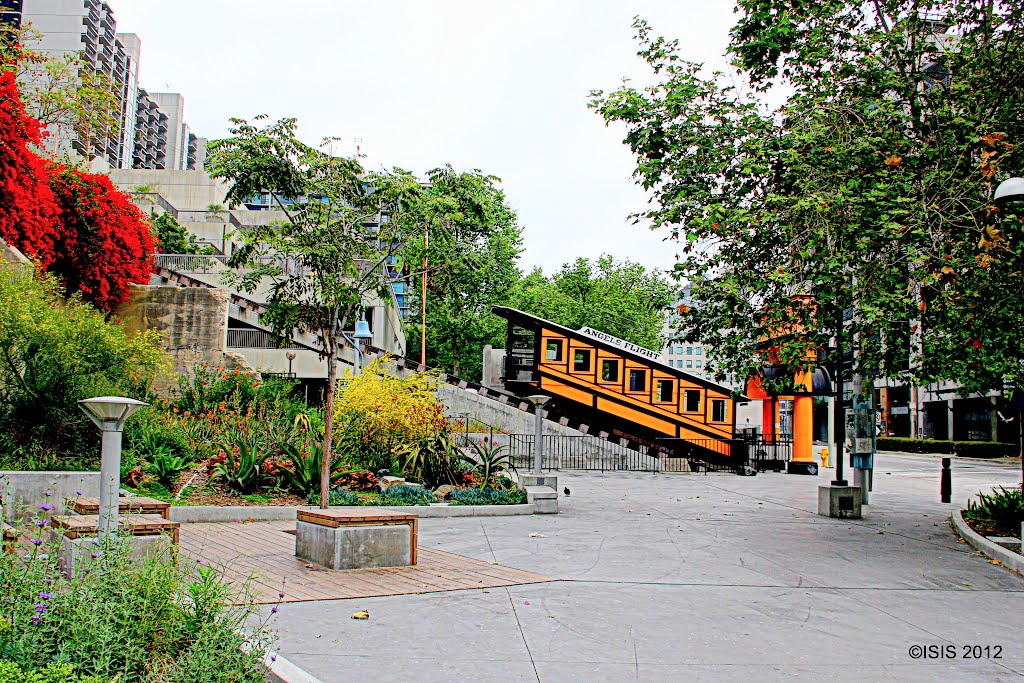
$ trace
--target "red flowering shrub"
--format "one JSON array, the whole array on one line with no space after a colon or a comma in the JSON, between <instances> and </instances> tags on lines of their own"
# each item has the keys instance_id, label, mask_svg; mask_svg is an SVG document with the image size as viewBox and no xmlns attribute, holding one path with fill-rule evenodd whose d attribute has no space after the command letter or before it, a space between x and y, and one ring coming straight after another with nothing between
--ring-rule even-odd
<instances>
[{"instance_id":1,"label":"red flowering shrub","mask_svg":"<svg viewBox=\"0 0 1024 683\"><path fill-rule=\"evenodd\" d=\"M128 196L115 188L107 176L84 172L56 163L48 164L30 149L29 145L40 145L44 134L38 122L24 112L12 71L0 69L0 237L34 259L39 267L55 274L69 293L81 292L84 299L105 310L110 310L128 299L130 283L149 283L155 240L146 216L133 204Z\"/></svg>"},{"instance_id":2,"label":"red flowering shrub","mask_svg":"<svg viewBox=\"0 0 1024 683\"><path fill-rule=\"evenodd\" d=\"M29 149L30 144L41 145L43 133L38 121L26 115L18 95L13 72L0 70L0 237L26 254L44 261L53 257L57 235L57 217L59 209L48 183L48 173L43 160Z\"/></svg>"},{"instance_id":3,"label":"red flowering shrub","mask_svg":"<svg viewBox=\"0 0 1024 683\"><path fill-rule=\"evenodd\" d=\"M81 292L84 298L103 310L110 310L129 299L129 283L149 283L155 243L151 227L144 213L135 206L127 195L115 188L107 175L89 173L54 164L50 166L51 186L60 208L60 236L55 259L44 267L59 277L69 292Z\"/></svg>"}]
</instances>

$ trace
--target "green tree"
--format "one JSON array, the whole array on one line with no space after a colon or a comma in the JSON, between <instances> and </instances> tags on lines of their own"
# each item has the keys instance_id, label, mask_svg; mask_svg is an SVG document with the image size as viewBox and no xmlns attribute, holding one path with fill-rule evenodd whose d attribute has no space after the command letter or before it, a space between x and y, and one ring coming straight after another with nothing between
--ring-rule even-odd
<instances>
[{"instance_id":1,"label":"green tree","mask_svg":"<svg viewBox=\"0 0 1024 683\"><path fill-rule=\"evenodd\" d=\"M947 4L905 0L833 1L796 6L786 0L739 0L730 49L736 73L703 75L701 65L684 60L677 42L654 36L645 21L636 21L641 56L656 74L657 83L641 91L626 84L610 94L595 90L591 104L607 122L625 124L625 142L637 156L636 181L652 194L652 206L638 215L683 244L676 274L692 282L696 305L683 316L682 333L713 345L719 367L740 375L755 374L765 362L799 369L839 331L844 349L857 343L856 371L864 377L889 376L915 380L954 379L973 389L1021 379L1022 337L1022 243L1020 218L992 206L993 185L1007 175L1020 174L1020 155L1013 149L1024 137L1024 101L1019 97L1024 63L1024 6L980 0ZM774 85L793 93L780 108L768 108L762 94ZM766 354L764 337L775 338Z\"/></svg>"},{"instance_id":2,"label":"green tree","mask_svg":"<svg viewBox=\"0 0 1024 683\"><path fill-rule=\"evenodd\" d=\"M658 349L664 344L663 331L667 310L672 303L676 290L666 276L630 261L618 262L610 255L603 255L593 262L585 258L578 258L572 263L565 264L548 279L538 268L521 280L511 299L513 307L573 329L589 326L647 348Z\"/></svg>"},{"instance_id":3,"label":"green tree","mask_svg":"<svg viewBox=\"0 0 1024 683\"><path fill-rule=\"evenodd\" d=\"M421 347L423 263L427 265L426 349L428 365L442 368L467 379L479 379L482 371L482 349L487 344L503 344L505 322L490 312L491 305L506 300L520 276L516 263L522 245L521 230L514 211L497 185L500 180L477 171L457 172L449 165L428 173L429 184L421 199L406 218L410 237L406 246L407 262L414 271L409 294L411 314L407 328L408 356L418 357ZM429 237L426 248L419 237L425 229Z\"/></svg>"},{"instance_id":4,"label":"green tree","mask_svg":"<svg viewBox=\"0 0 1024 683\"><path fill-rule=\"evenodd\" d=\"M152 219L153 225L156 229L159 241L159 251L166 254L199 254L200 250L197 239L167 211Z\"/></svg>"},{"instance_id":5,"label":"green tree","mask_svg":"<svg viewBox=\"0 0 1024 683\"><path fill-rule=\"evenodd\" d=\"M154 377L170 365L159 336L155 331L131 335L116 321L110 319L77 297L64 301L60 284L49 275L39 274L34 278L0 267L0 361L0 451L10 468L97 469L100 435L75 403L81 399L99 395L121 395L145 399Z\"/></svg>"},{"instance_id":6,"label":"green tree","mask_svg":"<svg viewBox=\"0 0 1024 683\"><path fill-rule=\"evenodd\" d=\"M282 119L261 127L262 115L253 122L232 118L232 137L210 142L207 167L211 175L232 182L224 201L231 206L267 190L271 192L283 219L280 223L240 229L238 240L242 245L227 263L238 271L226 274L225 282L247 293L266 289L267 312L261 318L284 340L290 338L294 329L318 334L323 341L321 352L328 369L321 506L328 507L332 448L333 406L337 377L337 363L344 340L340 333L352 323L369 294L389 301L391 284L387 266L402 246L402 213L422 190L408 172L366 173L358 158L337 157L329 152L333 140L325 140L322 149L308 146L295 137L296 119ZM389 214L389 220L379 220L383 211Z\"/></svg>"}]
</instances>

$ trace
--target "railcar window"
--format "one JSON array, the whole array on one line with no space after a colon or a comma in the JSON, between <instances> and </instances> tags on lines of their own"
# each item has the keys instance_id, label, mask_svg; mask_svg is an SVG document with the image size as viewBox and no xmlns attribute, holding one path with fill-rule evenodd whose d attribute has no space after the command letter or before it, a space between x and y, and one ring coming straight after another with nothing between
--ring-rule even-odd
<instances>
[{"instance_id":1,"label":"railcar window","mask_svg":"<svg viewBox=\"0 0 1024 683\"><path fill-rule=\"evenodd\" d=\"M660 402L673 402L673 397L674 383L672 380L660 379L657 382L657 400Z\"/></svg>"},{"instance_id":2,"label":"railcar window","mask_svg":"<svg viewBox=\"0 0 1024 683\"><path fill-rule=\"evenodd\" d=\"M619 365L617 360L609 360L607 359L602 361L602 368L601 377L602 381L611 382L617 382L619 379Z\"/></svg>"},{"instance_id":3,"label":"railcar window","mask_svg":"<svg viewBox=\"0 0 1024 683\"><path fill-rule=\"evenodd\" d=\"M548 361L562 361L562 352L563 344L562 340L548 340L546 347L546 352L545 359Z\"/></svg>"},{"instance_id":4,"label":"railcar window","mask_svg":"<svg viewBox=\"0 0 1024 683\"><path fill-rule=\"evenodd\" d=\"M722 422L726 421L726 400L712 400L712 421L717 422Z\"/></svg>"},{"instance_id":5,"label":"railcar window","mask_svg":"<svg viewBox=\"0 0 1024 683\"><path fill-rule=\"evenodd\" d=\"M629 391L646 391L646 370L630 370L629 379Z\"/></svg>"},{"instance_id":6,"label":"railcar window","mask_svg":"<svg viewBox=\"0 0 1024 683\"><path fill-rule=\"evenodd\" d=\"M577 372L588 372L591 368L590 358L592 353L588 350L575 350L574 353L573 370Z\"/></svg>"},{"instance_id":7,"label":"railcar window","mask_svg":"<svg viewBox=\"0 0 1024 683\"><path fill-rule=\"evenodd\" d=\"M684 393L684 410L687 412L700 412L701 408L701 392L698 390L686 390Z\"/></svg>"}]
</instances>

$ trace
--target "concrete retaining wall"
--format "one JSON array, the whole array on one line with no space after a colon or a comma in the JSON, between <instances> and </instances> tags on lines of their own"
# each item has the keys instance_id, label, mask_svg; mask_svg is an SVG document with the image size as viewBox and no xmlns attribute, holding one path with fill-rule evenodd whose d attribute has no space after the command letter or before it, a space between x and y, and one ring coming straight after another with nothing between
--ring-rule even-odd
<instances>
[{"instance_id":1,"label":"concrete retaining wall","mask_svg":"<svg viewBox=\"0 0 1024 683\"><path fill-rule=\"evenodd\" d=\"M16 471L0 471L0 491L5 519L28 519L39 514L38 505L47 500L54 506L53 514L64 514L64 499L77 496L76 490L81 490L83 495L98 497L100 485L100 472ZM47 498L44 494L49 489L52 495Z\"/></svg>"},{"instance_id":2,"label":"concrete retaining wall","mask_svg":"<svg viewBox=\"0 0 1024 683\"><path fill-rule=\"evenodd\" d=\"M997 560L1006 567L1018 572L1024 573L1024 556L990 541L972 530L963 518L961 510L955 510L951 516L951 521L956 532L970 545L991 559Z\"/></svg>"},{"instance_id":3,"label":"concrete retaining wall","mask_svg":"<svg viewBox=\"0 0 1024 683\"><path fill-rule=\"evenodd\" d=\"M186 523L269 521L292 520L296 518L296 511L300 509L314 510L319 508L312 506L241 506L227 507L205 506L173 506L170 512L171 521ZM369 509L379 509L416 514L421 518L529 515L537 512L534 505L526 504L517 505L488 505L476 506L442 505L420 506L373 506Z\"/></svg>"},{"instance_id":4,"label":"concrete retaining wall","mask_svg":"<svg viewBox=\"0 0 1024 683\"><path fill-rule=\"evenodd\" d=\"M535 429L535 417L533 413L520 410L514 405L500 403L493 398L487 398L470 389L462 389L448 384L438 387L438 397L446 407L448 416L457 418L466 413L470 418L492 425L510 433L533 434ZM545 434L556 435L581 436L585 433L544 419L543 428Z\"/></svg>"}]
</instances>

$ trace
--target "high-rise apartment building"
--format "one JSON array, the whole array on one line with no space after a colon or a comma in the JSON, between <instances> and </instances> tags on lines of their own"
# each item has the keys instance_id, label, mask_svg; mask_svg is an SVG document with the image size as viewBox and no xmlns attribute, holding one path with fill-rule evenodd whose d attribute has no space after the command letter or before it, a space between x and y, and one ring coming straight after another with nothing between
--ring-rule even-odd
<instances>
[{"instance_id":1,"label":"high-rise apartment building","mask_svg":"<svg viewBox=\"0 0 1024 683\"><path fill-rule=\"evenodd\" d=\"M117 33L113 10L104 0L0 0L0 24L11 26L29 26L41 35L40 41L30 47L57 57L77 52L89 67L109 78L116 97L115 116L120 123L109 130L89 130L67 122L52 126L50 132L54 147L74 152L87 159L102 158L114 168L146 168L176 170L200 168L205 156L205 140L192 134L184 120L184 101L180 93L148 93L140 87L138 78L141 44L139 37L133 34ZM42 87L43 83L21 83L23 89Z\"/></svg>"}]
</instances>

